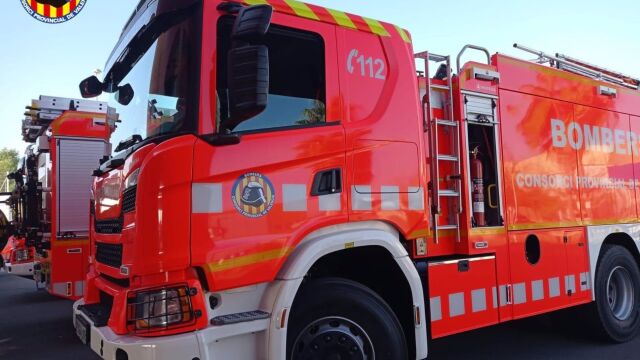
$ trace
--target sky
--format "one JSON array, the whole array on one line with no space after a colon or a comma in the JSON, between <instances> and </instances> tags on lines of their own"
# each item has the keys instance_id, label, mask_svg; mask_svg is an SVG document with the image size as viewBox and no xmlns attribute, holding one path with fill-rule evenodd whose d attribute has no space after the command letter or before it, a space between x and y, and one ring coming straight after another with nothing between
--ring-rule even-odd
<instances>
[{"instance_id":1,"label":"sky","mask_svg":"<svg viewBox=\"0 0 640 360\"><path fill-rule=\"evenodd\" d=\"M534 56L512 48L515 42L550 53L559 52L628 74L640 77L640 2L632 0L610 0L605 2L589 0L520 0L500 1L460 0L454 1L412 0L310 0L311 3L397 24L411 32L416 52L427 50L434 53L455 56L465 44L475 44L488 48L491 53L499 52L531 60ZM50 95L64 97L79 97L78 82L102 68L138 0L87 0L86 6L76 18L63 24L43 24L34 19L22 8L20 0L2 0L5 4L0 14L0 147L10 147L23 152L25 144L21 142L20 129L25 106L40 95ZM469 56L469 60L479 60L483 58Z\"/></svg>"}]
</instances>

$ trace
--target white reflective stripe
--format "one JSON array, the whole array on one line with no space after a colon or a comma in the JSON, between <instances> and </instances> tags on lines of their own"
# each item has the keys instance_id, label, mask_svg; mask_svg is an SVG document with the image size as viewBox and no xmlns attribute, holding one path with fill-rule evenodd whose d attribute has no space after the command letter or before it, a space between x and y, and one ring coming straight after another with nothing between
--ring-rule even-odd
<instances>
[{"instance_id":1,"label":"white reflective stripe","mask_svg":"<svg viewBox=\"0 0 640 360\"><path fill-rule=\"evenodd\" d=\"M399 210L400 208L399 193L400 191L398 186L381 186L381 199L382 201L381 206L382 210Z\"/></svg>"},{"instance_id":2,"label":"white reflective stripe","mask_svg":"<svg viewBox=\"0 0 640 360\"><path fill-rule=\"evenodd\" d=\"M574 275L568 275L566 276L565 277L565 287L567 294L568 294L570 290L572 294L576 292L575 277Z\"/></svg>"},{"instance_id":3,"label":"white reflective stripe","mask_svg":"<svg viewBox=\"0 0 640 360\"><path fill-rule=\"evenodd\" d=\"M486 300L486 290L484 289L476 289L471 292L472 308L472 312L477 312L484 311L487 309Z\"/></svg>"},{"instance_id":4,"label":"white reflective stripe","mask_svg":"<svg viewBox=\"0 0 640 360\"><path fill-rule=\"evenodd\" d=\"M418 187L409 187L408 189L409 193L408 196L409 202L408 200L410 210L424 210L424 197L423 193L422 188Z\"/></svg>"},{"instance_id":5,"label":"white reflective stripe","mask_svg":"<svg viewBox=\"0 0 640 360\"><path fill-rule=\"evenodd\" d=\"M437 297L430 298L430 308L431 320L432 322L437 321L442 319L441 299L439 296Z\"/></svg>"},{"instance_id":6,"label":"white reflective stripe","mask_svg":"<svg viewBox=\"0 0 640 360\"><path fill-rule=\"evenodd\" d=\"M560 296L560 282L559 277L548 278L549 293L549 297L551 298L555 297Z\"/></svg>"},{"instance_id":7,"label":"white reflective stripe","mask_svg":"<svg viewBox=\"0 0 640 360\"><path fill-rule=\"evenodd\" d=\"M282 187L283 211L287 212L302 211L307 211L307 189L306 185L302 184L283 184Z\"/></svg>"},{"instance_id":8,"label":"white reflective stripe","mask_svg":"<svg viewBox=\"0 0 640 360\"><path fill-rule=\"evenodd\" d=\"M367 185L354 185L351 192L352 196L352 210L359 210L363 211L372 209L372 203L371 186ZM363 193L358 192L358 189L363 192Z\"/></svg>"},{"instance_id":9,"label":"white reflective stripe","mask_svg":"<svg viewBox=\"0 0 640 360\"><path fill-rule=\"evenodd\" d=\"M544 300L544 284L543 280L535 280L537 281L532 281L531 285L532 293L532 301Z\"/></svg>"},{"instance_id":10,"label":"white reflective stripe","mask_svg":"<svg viewBox=\"0 0 640 360\"><path fill-rule=\"evenodd\" d=\"M492 288L492 293L493 307L494 309L498 307L497 292L497 290L495 286L493 287Z\"/></svg>"},{"instance_id":11,"label":"white reflective stripe","mask_svg":"<svg viewBox=\"0 0 640 360\"><path fill-rule=\"evenodd\" d=\"M588 272L583 272L585 273L580 273L580 290L583 291L588 291L590 288L590 277Z\"/></svg>"},{"instance_id":12,"label":"white reflective stripe","mask_svg":"<svg viewBox=\"0 0 640 360\"><path fill-rule=\"evenodd\" d=\"M513 285L514 300L514 304L521 304L526 303L527 299L526 290L526 283L518 283Z\"/></svg>"},{"instance_id":13,"label":"white reflective stripe","mask_svg":"<svg viewBox=\"0 0 640 360\"><path fill-rule=\"evenodd\" d=\"M341 211L341 194L339 193L332 194L324 195L319 196L319 211Z\"/></svg>"},{"instance_id":14,"label":"white reflective stripe","mask_svg":"<svg viewBox=\"0 0 640 360\"><path fill-rule=\"evenodd\" d=\"M507 285L500 285L499 288L499 299L500 307L504 306L508 304L507 297Z\"/></svg>"},{"instance_id":15,"label":"white reflective stripe","mask_svg":"<svg viewBox=\"0 0 640 360\"><path fill-rule=\"evenodd\" d=\"M212 184L194 183L192 186L192 212L201 214L204 213L220 213L223 211L222 196L222 184Z\"/></svg>"},{"instance_id":16,"label":"white reflective stripe","mask_svg":"<svg viewBox=\"0 0 640 360\"><path fill-rule=\"evenodd\" d=\"M81 296L83 295L84 285L84 281L76 281L74 287L74 294L77 296Z\"/></svg>"},{"instance_id":17,"label":"white reflective stripe","mask_svg":"<svg viewBox=\"0 0 640 360\"><path fill-rule=\"evenodd\" d=\"M465 314L465 295L463 291L458 293L450 294L448 298L449 300L449 316L452 317L460 316Z\"/></svg>"},{"instance_id":18,"label":"white reflective stripe","mask_svg":"<svg viewBox=\"0 0 640 360\"><path fill-rule=\"evenodd\" d=\"M55 283L52 285L53 293L55 294L63 296L67 296L67 283Z\"/></svg>"}]
</instances>

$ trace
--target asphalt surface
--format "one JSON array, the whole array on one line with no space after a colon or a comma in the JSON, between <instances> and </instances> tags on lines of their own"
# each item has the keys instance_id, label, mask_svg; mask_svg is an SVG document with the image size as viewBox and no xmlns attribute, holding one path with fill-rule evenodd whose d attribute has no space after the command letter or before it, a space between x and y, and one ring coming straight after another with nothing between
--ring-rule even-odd
<instances>
[{"instance_id":1,"label":"asphalt surface","mask_svg":"<svg viewBox=\"0 0 640 360\"><path fill-rule=\"evenodd\" d=\"M432 341L429 346L430 355L428 360L453 359L512 359L525 360L529 359L596 360L606 359L633 360L640 359L640 338L626 344L614 345L594 339L575 314L566 312L551 316L547 315L513 322ZM53 297L42 291L36 291L33 281L6 274L0 270L0 360L68 360L99 359L96 355L76 338L71 319L72 302Z\"/></svg>"}]
</instances>

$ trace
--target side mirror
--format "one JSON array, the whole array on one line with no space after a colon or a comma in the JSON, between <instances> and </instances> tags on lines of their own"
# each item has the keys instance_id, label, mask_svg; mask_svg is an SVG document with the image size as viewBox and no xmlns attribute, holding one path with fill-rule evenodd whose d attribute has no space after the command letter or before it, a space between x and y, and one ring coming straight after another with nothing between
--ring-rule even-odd
<instances>
[{"instance_id":1,"label":"side mirror","mask_svg":"<svg viewBox=\"0 0 640 360\"><path fill-rule=\"evenodd\" d=\"M273 9L270 5L254 5L256 6L245 7L240 10L234 24L232 32L232 40L250 42L264 36L268 31L272 19Z\"/></svg>"},{"instance_id":2,"label":"side mirror","mask_svg":"<svg viewBox=\"0 0 640 360\"><path fill-rule=\"evenodd\" d=\"M134 90L130 84L125 84L127 85L121 86L119 87L115 95L114 96L115 100L122 105L126 106L133 100L134 96Z\"/></svg>"},{"instance_id":3,"label":"side mirror","mask_svg":"<svg viewBox=\"0 0 640 360\"><path fill-rule=\"evenodd\" d=\"M83 80L79 85L80 93L83 98L91 98L96 97L102 94L103 90L103 84L96 76L92 76Z\"/></svg>"},{"instance_id":4,"label":"side mirror","mask_svg":"<svg viewBox=\"0 0 640 360\"><path fill-rule=\"evenodd\" d=\"M228 67L229 111L229 119L223 124L227 129L231 130L242 122L259 114L266 109L268 101L269 87L269 57L267 45L251 45L232 49L229 52Z\"/></svg>"},{"instance_id":5,"label":"side mirror","mask_svg":"<svg viewBox=\"0 0 640 360\"><path fill-rule=\"evenodd\" d=\"M260 43L270 28L273 9L270 5L257 5L242 8L239 12L232 29L231 38L233 42L231 49L228 54L227 73L229 112L229 119L222 125L230 131L242 122L255 116L264 111L267 105L269 89L269 56L268 47Z\"/></svg>"}]
</instances>

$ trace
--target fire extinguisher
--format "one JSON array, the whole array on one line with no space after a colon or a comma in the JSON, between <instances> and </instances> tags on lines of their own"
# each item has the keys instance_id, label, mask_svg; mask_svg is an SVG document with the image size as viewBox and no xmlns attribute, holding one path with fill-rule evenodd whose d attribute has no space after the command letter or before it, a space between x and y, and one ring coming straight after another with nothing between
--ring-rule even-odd
<instances>
[{"instance_id":1,"label":"fire extinguisher","mask_svg":"<svg viewBox=\"0 0 640 360\"><path fill-rule=\"evenodd\" d=\"M471 169L472 197L473 218L476 226L481 227L486 225L485 220L485 207L484 196L483 173L483 166L481 161L478 157L479 153L479 147L476 147L472 152Z\"/></svg>"}]
</instances>

